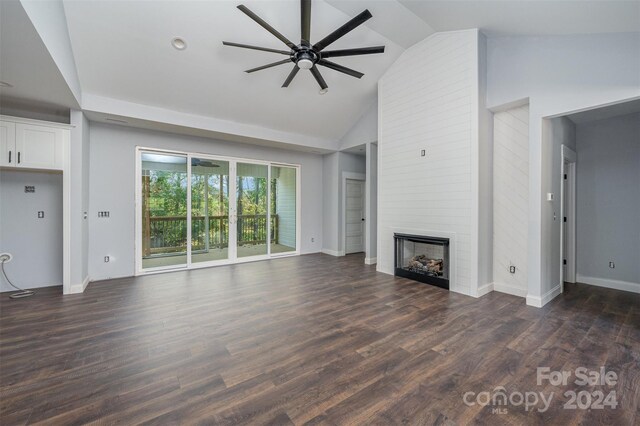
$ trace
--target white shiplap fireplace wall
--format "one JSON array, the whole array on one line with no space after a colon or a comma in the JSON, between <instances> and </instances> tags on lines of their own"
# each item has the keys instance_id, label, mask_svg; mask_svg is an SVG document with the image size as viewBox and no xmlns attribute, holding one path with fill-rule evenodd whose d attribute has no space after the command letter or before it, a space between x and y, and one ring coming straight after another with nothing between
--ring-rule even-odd
<instances>
[{"instance_id":1,"label":"white shiplap fireplace wall","mask_svg":"<svg viewBox=\"0 0 640 426\"><path fill-rule=\"evenodd\" d=\"M393 274L393 233L410 230L417 234L449 237L451 241L452 277L450 290L478 297L490 290L492 271L492 166L491 117L484 105L486 76L484 59L485 37L476 30L437 33L406 50L379 82L379 116L378 271Z\"/></svg>"}]
</instances>

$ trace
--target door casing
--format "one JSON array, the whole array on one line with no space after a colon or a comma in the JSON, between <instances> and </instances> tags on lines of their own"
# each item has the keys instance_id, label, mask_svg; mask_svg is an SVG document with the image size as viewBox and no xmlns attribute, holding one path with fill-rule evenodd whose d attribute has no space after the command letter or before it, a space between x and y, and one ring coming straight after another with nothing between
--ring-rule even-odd
<instances>
[{"instance_id":1,"label":"door casing","mask_svg":"<svg viewBox=\"0 0 640 426\"><path fill-rule=\"evenodd\" d=\"M561 211L560 218L560 236L561 240L560 253L560 280L561 292L564 292L564 282L576 283L576 164L577 156L575 152L566 145L562 145L561 150L561 180L562 178L560 206ZM565 173L567 175L566 186L564 178ZM567 217L567 223L564 222L564 217ZM564 265L564 259L566 259L566 265Z\"/></svg>"},{"instance_id":2,"label":"door casing","mask_svg":"<svg viewBox=\"0 0 640 426\"><path fill-rule=\"evenodd\" d=\"M346 255L346 215L346 190L347 180L355 180L362 181L363 186L366 190L366 174L349 172L342 172L342 193L341 224L342 238L340 239L342 243L342 247L340 251L340 255ZM366 217L364 217L365 221L363 223L363 252L366 247L366 233L365 231ZM367 197L366 199L366 192L363 196L363 216L366 209Z\"/></svg>"}]
</instances>

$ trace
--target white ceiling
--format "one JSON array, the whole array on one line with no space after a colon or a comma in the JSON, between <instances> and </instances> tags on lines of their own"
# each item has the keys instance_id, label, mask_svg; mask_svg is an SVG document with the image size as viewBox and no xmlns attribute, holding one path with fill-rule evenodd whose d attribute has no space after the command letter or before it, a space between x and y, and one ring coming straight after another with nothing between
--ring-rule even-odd
<instances>
[{"instance_id":1,"label":"white ceiling","mask_svg":"<svg viewBox=\"0 0 640 426\"><path fill-rule=\"evenodd\" d=\"M440 0L436 1L426 0L397 0L437 31L445 31L475 28L479 28L487 35L547 35L631 32L640 31L640 1L600 0L506 0Z\"/></svg>"},{"instance_id":2,"label":"white ceiling","mask_svg":"<svg viewBox=\"0 0 640 426\"><path fill-rule=\"evenodd\" d=\"M63 0L69 34L84 98L114 99L133 105L141 104L178 112L288 133L288 143L313 137L322 142L307 141L306 145L335 150L328 141L339 141L376 97L378 79L405 49L436 31L478 28L491 35L532 35L640 31L640 1L573 1L479 0L475 1L357 0L312 0L312 41L317 41L366 8L371 10L374 18L333 44L330 49L379 45L387 45L386 54L334 59L339 63L365 73L361 81L328 69L320 68L331 89L327 95L319 96L317 83L308 72L300 72L287 90L280 87L293 65L284 65L247 75L244 70L285 58L281 55L222 46L224 40L284 49L283 44L236 8L244 0L188 1L106 1ZM77 108L77 103L32 23L17 0L0 0L0 79L12 83L16 87L0 89L3 102L9 99ZM245 4L284 34L295 41L299 38L299 0L249 0ZM188 49L180 52L169 46L174 35L186 38ZM256 130L252 138L260 138L263 132Z\"/></svg>"},{"instance_id":3,"label":"white ceiling","mask_svg":"<svg viewBox=\"0 0 640 426\"><path fill-rule=\"evenodd\" d=\"M19 1L0 0L0 80L13 85L13 87L0 87L0 95L3 106L7 104L32 105L39 107L50 105L54 108L62 107L71 108L78 108L78 103L69 87Z\"/></svg>"},{"instance_id":4,"label":"white ceiling","mask_svg":"<svg viewBox=\"0 0 640 426\"><path fill-rule=\"evenodd\" d=\"M94 2L64 1L71 40L83 92L195 114L262 126L293 133L306 134L337 140L346 132L376 96L378 79L403 51L401 47L365 26L359 27L331 45L331 49L384 45L388 48L384 54L345 58L336 58L336 62L365 73L361 80L327 69L320 69L329 86L329 93L322 96L318 94L319 87L309 72L300 72L287 90L280 87L294 65L288 64L249 74L243 70L287 58L281 55L223 46L222 40L287 50L286 46L236 8L238 1L193 2L98 1ZM299 1L246 1L248 7L292 40L300 38L300 18ZM322 1L314 1L312 7L312 42L317 41L343 24L352 17ZM184 37L189 47L179 52L170 46L170 40L176 36Z\"/></svg>"}]
</instances>

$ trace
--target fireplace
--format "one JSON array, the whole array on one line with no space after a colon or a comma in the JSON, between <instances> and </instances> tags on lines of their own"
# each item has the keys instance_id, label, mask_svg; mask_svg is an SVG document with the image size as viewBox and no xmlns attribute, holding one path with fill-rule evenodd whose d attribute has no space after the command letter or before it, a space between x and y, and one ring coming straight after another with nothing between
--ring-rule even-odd
<instances>
[{"instance_id":1,"label":"fireplace","mask_svg":"<svg viewBox=\"0 0 640 426\"><path fill-rule=\"evenodd\" d=\"M395 257L395 275L411 279L443 288L449 289L450 264L449 257L449 238L444 238L394 233Z\"/></svg>"}]
</instances>

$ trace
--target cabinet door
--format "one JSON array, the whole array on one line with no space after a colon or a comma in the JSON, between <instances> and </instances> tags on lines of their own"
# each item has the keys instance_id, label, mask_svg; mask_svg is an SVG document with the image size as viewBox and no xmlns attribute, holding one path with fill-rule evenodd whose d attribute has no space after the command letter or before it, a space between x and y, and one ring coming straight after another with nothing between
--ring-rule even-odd
<instances>
[{"instance_id":1,"label":"cabinet door","mask_svg":"<svg viewBox=\"0 0 640 426\"><path fill-rule=\"evenodd\" d=\"M16 162L15 139L15 123L0 121L0 166L15 166Z\"/></svg>"},{"instance_id":2,"label":"cabinet door","mask_svg":"<svg viewBox=\"0 0 640 426\"><path fill-rule=\"evenodd\" d=\"M44 169L63 169L63 143L64 131L61 129L43 126L26 124L16 124L16 167Z\"/></svg>"}]
</instances>

